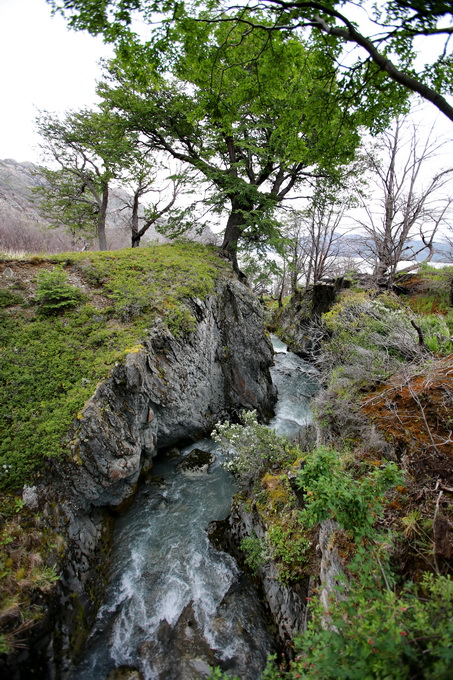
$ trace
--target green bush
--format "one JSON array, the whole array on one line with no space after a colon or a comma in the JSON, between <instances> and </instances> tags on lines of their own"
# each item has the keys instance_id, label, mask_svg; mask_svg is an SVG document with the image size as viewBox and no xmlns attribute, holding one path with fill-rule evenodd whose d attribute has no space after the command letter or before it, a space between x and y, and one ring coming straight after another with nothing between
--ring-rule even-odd
<instances>
[{"instance_id":1,"label":"green bush","mask_svg":"<svg viewBox=\"0 0 453 680\"><path fill-rule=\"evenodd\" d=\"M22 296L10 290L6 289L0 289L0 309L21 304L24 300Z\"/></svg>"},{"instance_id":2,"label":"green bush","mask_svg":"<svg viewBox=\"0 0 453 680\"><path fill-rule=\"evenodd\" d=\"M306 567L308 557L311 551L312 543L300 530L296 533L293 526L286 528L275 524L268 529L268 540L271 554L278 564L278 580L283 583L287 583L299 577L299 568Z\"/></svg>"},{"instance_id":3,"label":"green bush","mask_svg":"<svg viewBox=\"0 0 453 680\"><path fill-rule=\"evenodd\" d=\"M453 668L453 582L447 577L425 574L419 588L410 583L399 595L385 587L379 587L373 580L348 591L346 599L332 600L327 614L318 601L312 603L312 616L305 634L295 641L296 658L287 672L280 672L272 662L266 671L265 677L269 680L285 679L330 680L451 680Z\"/></svg>"},{"instance_id":4,"label":"green bush","mask_svg":"<svg viewBox=\"0 0 453 680\"><path fill-rule=\"evenodd\" d=\"M392 463L383 464L357 479L346 469L339 454L331 449L321 447L308 454L303 468L298 474L298 483L305 494L305 507L300 516L302 523L309 528L329 518L336 520L343 527L357 537L371 533L377 518L382 514L385 491L402 482L402 475L396 464Z\"/></svg>"},{"instance_id":5,"label":"green bush","mask_svg":"<svg viewBox=\"0 0 453 680\"><path fill-rule=\"evenodd\" d=\"M453 344L451 336L451 330L448 324L448 320L445 316L438 314L430 314L419 318L419 324L424 337L424 341L427 348L434 353L439 354L447 355L453 351Z\"/></svg>"},{"instance_id":6,"label":"green bush","mask_svg":"<svg viewBox=\"0 0 453 680\"><path fill-rule=\"evenodd\" d=\"M243 552L245 556L244 559L245 563L255 575L261 567L266 563L269 558L269 556L266 544L262 541L254 534L254 535L243 538L240 544L240 548Z\"/></svg>"},{"instance_id":7,"label":"green bush","mask_svg":"<svg viewBox=\"0 0 453 680\"><path fill-rule=\"evenodd\" d=\"M38 284L36 295L36 300L40 307L40 312L44 315L48 315L55 314L76 306L82 302L87 297L79 289L71 285L67 281L67 276L61 267L57 267L53 270L39 272L37 276Z\"/></svg>"}]
</instances>

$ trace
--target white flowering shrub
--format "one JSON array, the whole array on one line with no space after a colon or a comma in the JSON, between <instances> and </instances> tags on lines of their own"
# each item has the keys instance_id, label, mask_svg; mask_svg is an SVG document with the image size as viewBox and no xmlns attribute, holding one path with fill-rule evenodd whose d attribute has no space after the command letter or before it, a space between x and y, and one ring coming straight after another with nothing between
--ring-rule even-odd
<instances>
[{"instance_id":1,"label":"white flowering shrub","mask_svg":"<svg viewBox=\"0 0 453 680\"><path fill-rule=\"evenodd\" d=\"M218 423L212 435L213 439L221 446L228 456L225 467L238 476L239 480L245 485L255 482L269 469L275 467L283 467L291 464L296 458L300 450L286 438L278 435L268 427L258 423L256 411L242 412L240 424Z\"/></svg>"}]
</instances>

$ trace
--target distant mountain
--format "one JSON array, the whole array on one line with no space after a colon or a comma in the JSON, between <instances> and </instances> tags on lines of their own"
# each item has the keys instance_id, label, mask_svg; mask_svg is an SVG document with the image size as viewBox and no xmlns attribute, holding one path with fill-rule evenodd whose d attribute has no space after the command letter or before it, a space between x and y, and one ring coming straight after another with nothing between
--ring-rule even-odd
<instances>
[{"instance_id":1,"label":"distant mountain","mask_svg":"<svg viewBox=\"0 0 453 680\"><path fill-rule=\"evenodd\" d=\"M339 243L341 255L344 257L358 257L366 242L366 237L358 233L349 233L344 235ZM447 243L441 233L434 243L434 254L432 260L433 263L438 262L446 262L451 256L452 246ZM423 244L421 240L409 240L407 244L415 253L421 250ZM427 253L425 249L417 255L416 260L420 262L424 260Z\"/></svg>"},{"instance_id":2,"label":"distant mountain","mask_svg":"<svg viewBox=\"0 0 453 680\"><path fill-rule=\"evenodd\" d=\"M83 248L83 241L74 242L63 228L49 229L50 223L39 211L39 197L33 194L32 189L43 184L38 167L31 162L18 162L12 159L0 160L0 250L35 252L58 252ZM110 249L116 249L131 246L131 238L128 223L130 212L126 207L129 196L123 189L112 189L107 220L107 241ZM151 227L143 238L143 242L164 242L168 240ZM205 242L212 242L216 236L206 229L200 237L195 234L188 234L194 240Z\"/></svg>"}]
</instances>

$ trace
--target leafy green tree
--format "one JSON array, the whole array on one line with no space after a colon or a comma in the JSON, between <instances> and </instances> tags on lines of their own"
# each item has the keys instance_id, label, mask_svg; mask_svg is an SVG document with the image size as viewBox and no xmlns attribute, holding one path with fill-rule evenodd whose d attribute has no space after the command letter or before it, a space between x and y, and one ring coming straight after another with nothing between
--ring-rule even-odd
<instances>
[{"instance_id":1,"label":"leafy green tree","mask_svg":"<svg viewBox=\"0 0 453 680\"><path fill-rule=\"evenodd\" d=\"M399 85L431 102L446 116L453 121L453 107L445 96L453 93L453 58L449 41L453 28L451 3L437 0L392 0L379 4L362 0L358 2L346 1L264 0L263 4L273 16L276 28L287 27L294 30L304 26L313 30L329 51L338 44L355 46L356 59L343 70L343 77L351 81L358 92L369 79L375 77L376 71ZM429 63L419 68L416 60L421 36L426 40L431 38Z\"/></svg>"},{"instance_id":2,"label":"leafy green tree","mask_svg":"<svg viewBox=\"0 0 453 680\"><path fill-rule=\"evenodd\" d=\"M106 109L121 117L129 130L139 133L144 144L151 149L166 153L192 168L212 186L210 205L219 212L229 205L229 214L224 235L223 248L237 267L237 248L239 242L263 248L278 241L279 235L274 212L283 200L305 183L320 175L334 176L341 165L350 162L359 141L358 125L363 119L355 110L347 105L337 84L331 63L322 51L306 44L293 35L270 34L266 31L249 31L242 23L233 27L228 24L213 25L190 23L176 34L171 64L173 73L159 73L153 65L154 51L151 46L131 42L110 64L108 79L98 87Z\"/></svg>"},{"instance_id":3,"label":"leafy green tree","mask_svg":"<svg viewBox=\"0 0 453 680\"><path fill-rule=\"evenodd\" d=\"M95 237L98 217L98 206L90 191L86 191L86 186L81 178L62 168L58 170L52 170L41 166L35 173L45 180L44 184L32 189L33 193L39 196L39 210L43 217L50 220L50 228L64 227L71 236L74 246L79 239L91 239Z\"/></svg>"},{"instance_id":4,"label":"leafy green tree","mask_svg":"<svg viewBox=\"0 0 453 680\"><path fill-rule=\"evenodd\" d=\"M43 140L41 147L45 161L58 165L60 170L42 170L48 182L42 189L48 214L58 221L72 229L80 227L85 232L93 223L101 251L107 249L105 230L110 181L119 174L133 145L133 140L125 135L124 129L120 124L120 120L103 112L84 109L79 111L67 113L62 119L45 111L37 119L37 128Z\"/></svg>"},{"instance_id":5,"label":"leafy green tree","mask_svg":"<svg viewBox=\"0 0 453 680\"><path fill-rule=\"evenodd\" d=\"M211 0L208 4L211 10L207 17L203 3L185 3L174 0L105 0L101 3L94 3L90 0L48 0L55 10L63 12L72 26L78 29L87 29L94 34L103 34L106 40L126 44L132 35L131 21L134 12L140 14L141 19L155 25L159 13L163 17L162 32L156 32L156 48L160 49L165 40L167 25L185 14L185 6L193 13L201 7L200 19L224 22L243 21L250 28L263 24L266 31L297 30L303 27L311 31L314 37L338 66L344 78L356 93L352 101L359 99L371 107L373 95L369 86L372 81L378 89L385 88L389 81L428 100L453 122L453 107L446 97L452 93L453 73L453 58L448 40L453 32L451 2L446 0L388 0L382 3L373 3L367 0L264 0L255 3L249 2L242 8L228 0ZM430 44L430 56L426 64L420 67L416 59L421 38ZM350 48L352 44L357 59L340 63L338 52L338 46ZM272 23L265 24L262 20L263 10ZM389 103L394 95L389 89Z\"/></svg>"}]
</instances>

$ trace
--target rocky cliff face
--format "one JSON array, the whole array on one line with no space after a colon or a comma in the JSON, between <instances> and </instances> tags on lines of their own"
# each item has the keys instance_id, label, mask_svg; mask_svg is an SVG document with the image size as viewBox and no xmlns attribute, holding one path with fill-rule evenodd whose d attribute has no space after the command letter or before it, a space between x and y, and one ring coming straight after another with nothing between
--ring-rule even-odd
<instances>
[{"instance_id":1,"label":"rocky cliff face","mask_svg":"<svg viewBox=\"0 0 453 680\"><path fill-rule=\"evenodd\" d=\"M168 447L185 438L195 438L211 430L215 423L243 409L257 409L262 416L270 415L275 398L269 371L273 356L270 343L264 335L259 304L245 286L233 280L218 282L216 293L203 301L192 299L189 303L197 320L197 328L187 339L176 338L159 322L153 327L143 345L133 349L122 363L117 365L108 379L102 383L80 413L69 444L72 460L56 468L56 477L51 490L45 489L48 511L57 514L59 529L67 541L63 578L56 610L60 620L53 638L46 629L39 644L47 646L53 677L64 677L69 666L65 660L80 646L95 612L97 600L103 586L109 538L109 511L118 510L132 499L141 474L149 469L160 448Z\"/></svg>"},{"instance_id":2,"label":"rocky cliff face","mask_svg":"<svg viewBox=\"0 0 453 680\"><path fill-rule=\"evenodd\" d=\"M263 333L259 304L241 283L231 280L219 283L217 293L205 301L191 300L190 305L198 323L195 331L189 338L177 339L159 322L151 331L144 344L130 353L123 364L116 366L110 378L98 386L95 393L79 415L79 424L70 445L74 463L70 470L65 470L65 480L70 479L72 495L83 510L91 506L117 508L132 495L141 472L148 470L158 449L171 446L184 438L196 437L211 431L215 423L243 409L257 409L262 416L270 415L274 399L274 391L268 369L272 362L272 348Z\"/></svg>"},{"instance_id":3,"label":"rocky cliff face","mask_svg":"<svg viewBox=\"0 0 453 680\"><path fill-rule=\"evenodd\" d=\"M321 316L331 308L335 301L337 292L343 287L347 287L347 283L341 278L331 283L317 283L306 290L295 292L287 306L281 311L279 310L270 324L279 334L290 350L303 358L313 360L320 348L320 344L325 337L325 330L321 323Z\"/></svg>"},{"instance_id":4,"label":"rocky cliff face","mask_svg":"<svg viewBox=\"0 0 453 680\"><path fill-rule=\"evenodd\" d=\"M258 569L258 576L268 606L278 630L280 641L285 651L290 655L289 650L293 639L305 631L307 620L307 598L311 585L309 575L295 583L287 585L279 579L278 568L275 562L271 559ZM269 528L263 521L256 512L250 511L248 504L236 499L226 528L227 540L231 541L232 552L236 554L243 538L250 536L256 536L259 540L263 540Z\"/></svg>"}]
</instances>

